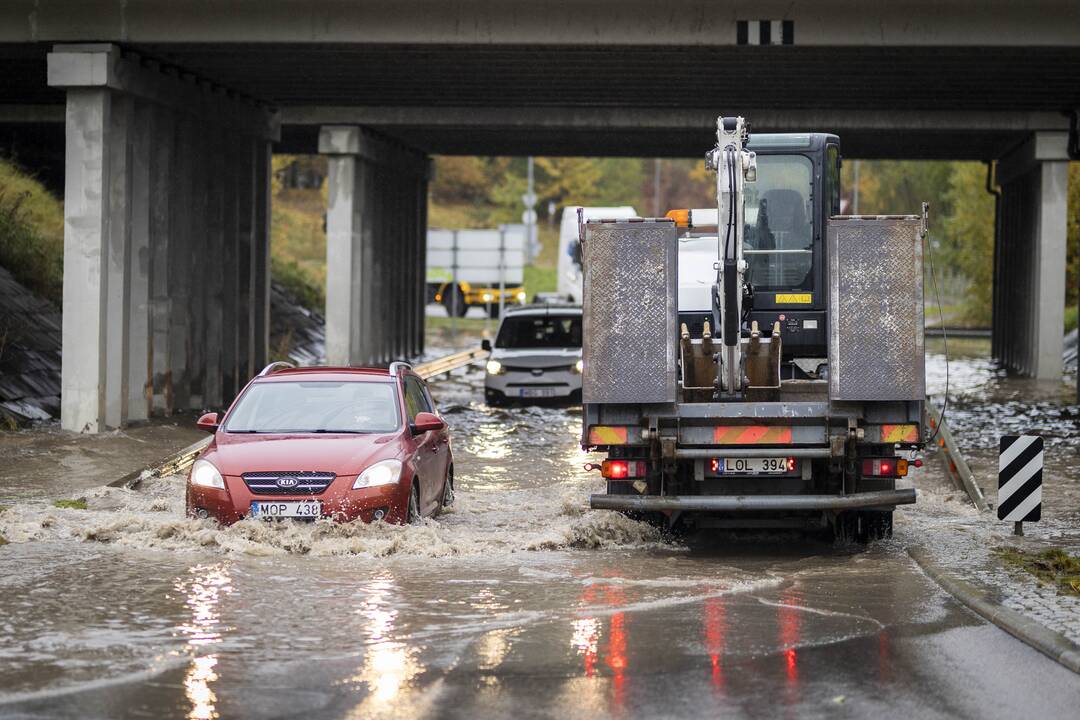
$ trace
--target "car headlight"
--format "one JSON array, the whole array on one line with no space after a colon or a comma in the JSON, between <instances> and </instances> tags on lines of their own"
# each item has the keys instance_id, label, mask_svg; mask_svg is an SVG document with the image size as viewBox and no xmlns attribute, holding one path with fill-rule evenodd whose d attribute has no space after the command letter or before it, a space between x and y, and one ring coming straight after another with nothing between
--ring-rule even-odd
<instances>
[{"instance_id":1,"label":"car headlight","mask_svg":"<svg viewBox=\"0 0 1080 720\"><path fill-rule=\"evenodd\" d=\"M398 460L386 460L371 465L358 476L353 485L352 490L392 484L399 482L403 464Z\"/></svg>"},{"instance_id":2,"label":"car headlight","mask_svg":"<svg viewBox=\"0 0 1080 720\"><path fill-rule=\"evenodd\" d=\"M527 297L525 291L520 291L522 292L518 292L516 296L517 300L521 303L525 303Z\"/></svg>"},{"instance_id":3,"label":"car headlight","mask_svg":"<svg viewBox=\"0 0 1080 720\"><path fill-rule=\"evenodd\" d=\"M486 302L491 302L494 298L494 296L490 293L484 293L482 297L483 301Z\"/></svg>"},{"instance_id":4,"label":"car headlight","mask_svg":"<svg viewBox=\"0 0 1080 720\"><path fill-rule=\"evenodd\" d=\"M504 371L503 365L497 360L491 359L486 362L486 370L488 374L495 375L501 375Z\"/></svg>"},{"instance_id":5,"label":"car headlight","mask_svg":"<svg viewBox=\"0 0 1080 720\"><path fill-rule=\"evenodd\" d=\"M195 462L192 468L191 476L191 481L193 485L224 490L225 486L222 476L216 467L209 461L200 459Z\"/></svg>"},{"instance_id":6,"label":"car headlight","mask_svg":"<svg viewBox=\"0 0 1080 720\"><path fill-rule=\"evenodd\" d=\"M574 366L574 371L579 374L583 373L583 359L578 359Z\"/></svg>"}]
</instances>

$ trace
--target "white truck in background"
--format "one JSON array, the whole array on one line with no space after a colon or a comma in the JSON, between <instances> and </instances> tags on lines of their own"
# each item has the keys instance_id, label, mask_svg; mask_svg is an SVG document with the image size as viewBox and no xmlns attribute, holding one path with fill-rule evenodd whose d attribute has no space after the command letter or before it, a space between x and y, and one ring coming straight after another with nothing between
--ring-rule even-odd
<instances>
[{"instance_id":1,"label":"white truck in background","mask_svg":"<svg viewBox=\"0 0 1080 720\"><path fill-rule=\"evenodd\" d=\"M581 302L583 294L581 247L578 237L578 211L582 210L582 221L602 219L613 220L624 220L638 216L636 210L632 206L597 207L567 206L563 209L561 217L557 271L558 275L557 290L558 295L571 302Z\"/></svg>"}]
</instances>

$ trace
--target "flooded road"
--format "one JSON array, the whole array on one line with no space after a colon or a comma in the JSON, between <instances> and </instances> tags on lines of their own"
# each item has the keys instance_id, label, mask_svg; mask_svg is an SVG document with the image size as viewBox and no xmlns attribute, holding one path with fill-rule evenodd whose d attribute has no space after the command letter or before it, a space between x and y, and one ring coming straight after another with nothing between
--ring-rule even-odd
<instances>
[{"instance_id":1,"label":"flooded road","mask_svg":"<svg viewBox=\"0 0 1080 720\"><path fill-rule=\"evenodd\" d=\"M959 606L914 567L904 548L923 539L918 506L898 512L896 538L865 549L768 534L670 540L617 514L587 511L587 495L602 487L577 445L580 411L551 408L496 410L483 406L479 372L432 385L454 435L459 496L454 511L419 527L243 522L222 531L209 522L183 519L180 478L152 480L137 492L105 487L86 491L88 510L60 509L30 497L0 513L0 567L0 717L172 717L198 719L241 717L603 717L726 716L745 717L961 717L1072 716L1080 700L1077 677Z\"/></svg>"}]
</instances>

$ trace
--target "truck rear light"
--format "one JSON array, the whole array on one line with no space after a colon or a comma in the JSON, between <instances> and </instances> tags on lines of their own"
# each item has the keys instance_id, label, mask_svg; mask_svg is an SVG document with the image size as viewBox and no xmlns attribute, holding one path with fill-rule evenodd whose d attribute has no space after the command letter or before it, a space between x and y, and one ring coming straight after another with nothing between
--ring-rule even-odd
<instances>
[{"instance_id":1,"label":"truck rear light","mask_svg":"<svg viewBox=\"0 0 1080 720\"><path fill-rule=\"evenodd\" d=\"M905 459L895 458L883 458L863 459L862 464L862 475L865 477L905 477L908 472L908 461Z\"/></svg>"},{"instance_id":2,"label":"truck rear light","mask_svg":"<svg viewBox=\"0 0 1080 720\"><path fill-rule=\"evenodd\" d=\"M644 477L646 473L646 463L643 461L625 460L606 460L602 462L601 471L602 476L608 479L618 480Z\"/></svg>"}]
</instances>

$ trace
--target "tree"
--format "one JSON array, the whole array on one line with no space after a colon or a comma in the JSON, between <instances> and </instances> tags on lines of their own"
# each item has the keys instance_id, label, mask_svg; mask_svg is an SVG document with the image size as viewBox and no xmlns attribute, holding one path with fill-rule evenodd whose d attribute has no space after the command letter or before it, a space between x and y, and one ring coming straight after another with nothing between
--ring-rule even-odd
<instances>
[{"instance_id":1,"label":"tree","mask_svg":"<svg viewBox=\"0 0 1080 720\"><path fill-rule=\"evenodd\" d=\"M971 162L953 163L953 169L945 196L945 206L952 210L942 224L940 261L968 280L964 300L964 319L974 325L989 327L992 317L995 199L985 188L986 169L984 164Z\"/></svg>"}]
</instances>

